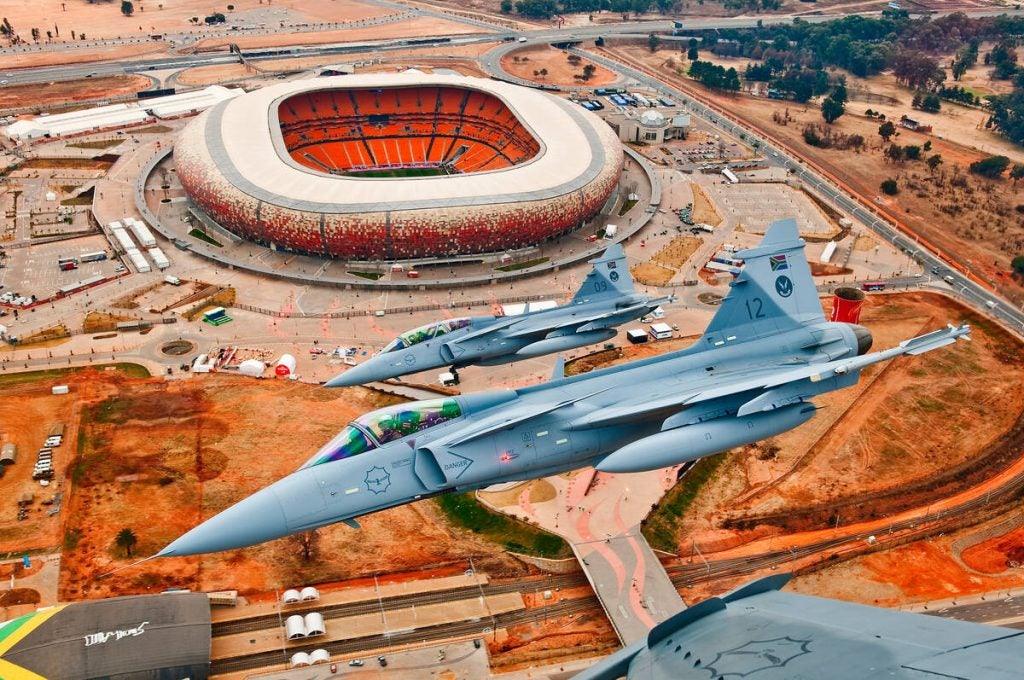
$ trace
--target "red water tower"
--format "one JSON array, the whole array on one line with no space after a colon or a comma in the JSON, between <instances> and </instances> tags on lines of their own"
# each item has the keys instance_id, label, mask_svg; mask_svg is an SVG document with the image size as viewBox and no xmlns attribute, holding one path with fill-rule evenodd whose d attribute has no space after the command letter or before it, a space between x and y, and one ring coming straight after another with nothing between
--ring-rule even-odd
<instances>
[{"instance_id":1,"label":"red water tower","mask_svg":"<svg viewBox=\"0 0 1024 680\"><path fill-rule=\"evenodd\" d=\"M854 324L859 324L860 315L865 299L865 293L860 289L848 287L839 287L834 292L832 308L830 320L834 322L844 322Z\"/></svg>"}]
</instances>

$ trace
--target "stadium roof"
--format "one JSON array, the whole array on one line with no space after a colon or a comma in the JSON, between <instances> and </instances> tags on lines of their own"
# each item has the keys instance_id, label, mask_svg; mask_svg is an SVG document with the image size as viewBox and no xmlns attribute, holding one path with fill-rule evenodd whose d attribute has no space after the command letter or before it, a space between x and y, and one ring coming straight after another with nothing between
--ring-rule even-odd
<instances>
[{"instance_id":1,"label":"stadium roof","mask_svg":"<svg viewBox=\"0 0 1024 680\"><path fill-rule=\"evenodd\" d=\"M598 117L550 94L498 81L458 76L406 72L398 74L362 74L289 82L256 91L214 107L192 125L203 125L206 146L217 168L236 187L255 198L284 207L325 213L440 208L452 205L490 204L545 199L570 193L592 182L607 164L619 162L608 155L622 152L614 133ZM541 151L530 161L500 170L461 175L403 178L402 196L395 196L395 183L387 178L331 176L303 167L291 159L284 145L277 117L278 106L291 95L318 90L409 87L442 86L478 89L500 99L508 106L541 145Z\"/></svg>"},{"instance_id":2,"label":"stadium roof","mask_svg":"<svg viewBox=\"0 0 1024 680\"><path fill-rule=\"evenodd\" d=\"M134 596L76 603L44 609L0 624L0 678L39 677L72 680L101 677L187 677L199 679L207 677L210 660L211 638L210 607L207 595L198 593L174 593L170 594Z\"/></svg>"}]
</instances>

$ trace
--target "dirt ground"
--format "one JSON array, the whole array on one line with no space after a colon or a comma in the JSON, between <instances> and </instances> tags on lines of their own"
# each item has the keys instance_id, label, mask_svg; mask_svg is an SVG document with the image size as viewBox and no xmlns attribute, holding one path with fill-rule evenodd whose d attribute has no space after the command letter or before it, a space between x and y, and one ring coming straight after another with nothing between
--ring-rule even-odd
<instances>
[{"instance_id":1,"label":"dirt ground","mask_svg":"<svg viewBox=\"0 0 1024 680\"><path fill-rule=\"evenodd\" d=\"M558 85L600 87L614 82L619 78L615 73L586 59L581 60L577 66L568 61L566 52L550 46L538 45L515 50L502 57L501 64L505 70L517 77L547 84ZM588 82L573 77L577 75L582 75L584 67L592 63L596 69L592 78ZM543 76L536 74L542 69L547 69L547 75Z\"/></svg>"},{"instance_id":2,"label":"dirt ground","mask_svg":"<svg viewBox=\"0 0 1024 680\"><path fill-rule=\"evenodd\" d=\"M135 1L135 14L128 18L121 13L119 2L88 3L81 0L39 0L31 3L6 3L3 12L22 39L30 39L30 29L38 26L44 33L52 22L59 27L59 36L54 36L54 42L70 41L71 32L83 33L91 39L104 39L194 30L201 34L206 27L193 25L190 21L193 16L203 17L213 11L226 11L202 0L161 0L157 2ZM273 12L289 23L353 21L390 14L394 11L356 0L275 0L273 4ZM233 17L256 11L270 11L269 2L265 4L257 0L233 0L234 10L225 12L230 26Z\"/></svg>"},{"instance_id":3,"label":"dirt ground","mask_svg":"<svg viewBox=\"0 0 1024 680\"><path fill-rule=\"evenodd\" d=\"M0 109L23 107L30 101L32 106L41 107L68 102L90 100L123 95L131 95L151 87L151 81L143 76L133 75L102 77L84 81L59 81L42 84L25 85L0 88Z\"/></svg>"},{"instance_id":4,"label":"dirt ground","mask_svg":"<svg viewBox=\"0 0 1024 680\"><path fill-rule=\"evenodd\" d=\"M897 99L899 105L851 100L844 115L832 127L837 133L862 135L867 143L864 151L813 148L803 141L802 131L808 123L823 124L817 104L804 105L741 94L729 95L709 92L689 79L669 76L669 81L714 102L792 147L879 205L896 218L976 274L997 285L1004 294L1019 302L1024 301L1024 288L1009 278L1009 261L1024 250L1024 216L1013 209L1020 201L1016 187L1009 181L992 181L970 176L965 169L972 162L990 154L1004 154L1017 161L1024 161L1024 151L982 127L985 113L943 101L941 113L929 115L910 108L911 93L894 82L888 74L866 81L848 75L849 87L870 87L872 92ZM893 142L903 145L932 143L922 158L938 153L944 161L933 176L922 161L888 164L883 154L885 146L877 132L881 121L864 115L868 107L898 121L903 113L934 127L934 132L928 135L900 128ZM654 54L639 46L614 50L668 75L664 64L672 52L662 50ZM894 197L882 197L879 182L888 177L896 178L902 190ZM732 60L737 67L746 67L747 59Z\"/></svg>"},{"instance_id":5,"label":"dirt ground","mask_svg":"<svg viewBox=\"0 0 1024 680\"><path fill-rule=\"evenodd\" d=\"M971 568L989 574L997 575L1005 572L1009 569L1019 569L1020 565L1024 564L1024 528L1018 528L1005 534L991 538L965 550L961 554L961 559Z\"/></svg>"},{"instance_id":6,"label":"dirt ground","mask_svg":"<svg viewBox=\"0 0 1024 680\"><path fill-rule=\"evenodd\" d=\"M695 223L703 223L715 227L721 224L722 219L716 210L713 203L708 197L703 189L695 183L691 183L693 195L693 209L691 216Z\"/></svg>"},{"instance_id":7,"label":"dirt ground","mask_svg":"<svg viewBox=\"0 0 1024 680\"><path fill-rule=\"evenodd\" d=\"M150 561L102 580L98 576L130 562L112 543L120 529L130 527L138 537L135 556L151 555L196 524L296 469L354 416L391 402L392 398L361 388L333 392L285 381L258 381L212 374L204 379L169 382L150 380L105 387L87 406L80 459L75 467L77 482L67 514L60 588L62 599L96 598L176 586L204 590L235 589L247 594L303 582L333 581L383 572L406 571L463 563L469 556L492 576L514 576L524 568L495 547L449 528L429 501L366 516L357 532L342 524L319 530L319 559L302 563L295 540L284 539L257 547L209 556ZM295 427L296 413L302 413L303 427Z\"/></svg>"},{"instance_id":8,"label":"dirt ground","mask_svg":"<svg viewBox=\"0 0 1024 680\"><path fill-rule=\"evenodd\" d=\"M3 396L0 400L0 444L13 443L17 448L16 463L7 467L6 472L0 480L0 554L12 551L22 551L53 546L60 543L61 515L48 515L51 506L43 505L43 501L52 499L56 493L67 490L60 480L73 455L76 434L75 421L83 382L79 380L70 381L53 381L0 388ZM43 445L52 426L61 422L66 426L65 439L62 445L53 449L54 469L59 473L51 485L44 487L32 479L33 468L37 460L37 452ZM33 495L27 519L18 521L18 500L26 493ZM52 395L50 389L53 384L67 384L73 389L69 395Z\"/></svg>"},{"instance_id":9,"label":"dirt ground","mask_svg":"<svg viewBox=\"0 0 1024 680\"><path fill-rule=\"evenodd\" d=\"M970 571L959 564L951 555L951 544L961 534L952 534L854 558L838 565L796 577L786 588L797 592L880 606L895 607L915 602L935 600L971 593L980 593L1018 587L1024 582L1024 574L1019 569L1010 571L1000 577Z\"/></svg>"}]
</instances>

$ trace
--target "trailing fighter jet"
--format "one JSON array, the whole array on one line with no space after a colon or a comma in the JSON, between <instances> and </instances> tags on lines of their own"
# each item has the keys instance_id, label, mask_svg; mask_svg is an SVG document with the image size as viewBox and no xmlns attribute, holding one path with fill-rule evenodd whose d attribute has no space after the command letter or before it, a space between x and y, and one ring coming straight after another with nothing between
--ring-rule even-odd
<instances>
[{"instance_id":1,"label":"trailing fighter jet","mask_svg":"<svg viewBox=\"0 0 1024 680\"><path fill-rule=\"evenodd\" d=\"M707 599L654 627L647 636L574 675L572 680L688 680L737 679L778 680L809 679L854 680L882 678L904 680L1008 680L1022 677L1021 660L1024 656L1024 631L1014 629L861 605L780 591L791 575L765 577L719 598Z\"/></svg>"},{"instance_id":2,"label":"trailing fighter jet","mask_svg":"<svg viewBox=\"0 0 1024 680\"><path fill-rule=\"evenodd\" d=\"M652 299L635 291L622 245L616 244L609 247L600 258L591 261L593 268L569 304L552 308L540 309L513 316L477 316L443 320L404 332L369 360L344 372L326 383L328 387L353 386L449 365L457 380L457 369L470 365L493 366L599 343L616 336L615 327L646 315L662 304L672 301L671 297Z\"/></svg>"},{"instance_id":3,"label":"trailing fighter jet","mask_svg":"<svg viewBox=\"0 0 1024 680\"><path fill-rule=\"evenodd\" d=\"M859 326L825 320L794 219L773 223L760 245L738 254L746 263L701 339L686 349L566 378L559 358L552 381L515 390L491 391L390 406L357 418L295 472L201 524L163 549L159 556L198 554L247 546L341 521L357 526L353 518L442 493L477 489L501 482L539 478L591 465L604 472L638 472L675 465L770 437L799 426L814 415L813 396L856 384L863 368L902 355L917 355L968 337L966 324L932 332L870 355L871 333Z\"/></svg>"}]
</instances>

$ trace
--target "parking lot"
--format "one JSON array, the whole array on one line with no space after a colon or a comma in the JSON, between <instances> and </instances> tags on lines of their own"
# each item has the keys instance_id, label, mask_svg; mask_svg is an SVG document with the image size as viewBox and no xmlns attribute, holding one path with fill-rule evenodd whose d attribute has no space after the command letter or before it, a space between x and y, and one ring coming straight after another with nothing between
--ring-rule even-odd
<instances>
[{"instance_id":1,"label":"parking lot","mask_svg":"<svg viewBox=\"0 0 1024 680\"><path fill-rule=\"evenodd\" d=\"M61 287L79 282L98 275L109 278L115 276L120 262L109 259L91 262L81 262L81 257L88 253L103 251L110 257L113 253L103 235L96 234L63 241L29 246L9 252L0 269L0 293L16 293L25 298L47 299L57 293ZM79 263L76 269L62 270L57 262L62 258L77 258Z\"/></svg>"},{"instance_id":2,"label":"parking lot","mask_svg":"<svg viewBox=\"0 0 1024 680\"><path fill-rule=\"evenodd\" d=\"M723 183L712 184L713 199L726 220L733 220L747 232L762 234L772 221L796 216L802 233L819 235L827 237L839 229L828 221L819 209L803 192L781 183L763 184L741 183L732 185Z\"/></svg>"}]
</instances>

